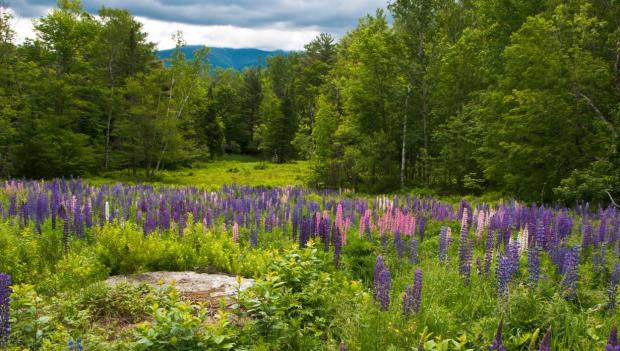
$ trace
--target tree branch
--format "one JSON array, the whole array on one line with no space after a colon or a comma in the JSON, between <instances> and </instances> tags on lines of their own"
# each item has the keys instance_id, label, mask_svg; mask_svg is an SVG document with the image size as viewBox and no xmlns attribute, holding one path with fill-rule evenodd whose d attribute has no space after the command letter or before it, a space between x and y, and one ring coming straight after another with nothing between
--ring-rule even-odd
<instances>
[{"instance_id":1,"label":"tree branch","mask_svg":"<svg viewBox=\"0 0 620 351\"><path fill-rule=\"evenodd\" d=\"M618 208L620 208L620 205L617 204L613 198L610 192L608 192L610 191L606 189L603 191L605 191L613 205Z\"/></svg>"},{"instance_id":2,"label":"tree branch","mask_svg":"<svg viewBox=\"0 0 620 351\"><path fill-rule=\"evenodd\" d=\"M612 134L615 139L617 137L617 133L612 123L609 122L605 116L598 108L591 99L587 96L578 91L573 95L583 99L592 109L602 122L608 127Z\"/></svg>"}]
</instances>

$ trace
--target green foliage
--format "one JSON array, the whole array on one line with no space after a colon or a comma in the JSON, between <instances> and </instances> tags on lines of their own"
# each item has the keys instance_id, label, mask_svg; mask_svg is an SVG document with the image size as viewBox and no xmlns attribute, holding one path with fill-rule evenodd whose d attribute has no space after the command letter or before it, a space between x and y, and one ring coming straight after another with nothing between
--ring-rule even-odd
<instances>
[{"instance_id":1,"label":"green foliage","mask_svg":"<svg viewBox=\"0 0 620 351\"><path fill-rule=\"evenodd\" d=\"M136 332L138 341L134 345L133 350L215 350L231 350L235 346L230 337L226 335L217 335L204 325L207 315L206 310L201 306L192 305L182 302L178 302L171 306L161 307L157 304L151 305L149 314L152 320L139 326Z\"/></svg>"},{"instance_id":2,"label":"green foliage","mask_svg":"<svg viewBox=\"0 0 620 351\"><path fill-rule=\"evenodd\" d=\"M251 325L252 333L256 333L258 337L277 342L270 347L283 347L288 349L309 350L316 349L321 340L325 338L331 324L330 320L336 307L334 297L338 293L339 284L329 272L324 271L324 261L320 259L317 249L310 245L310 249L304 250L289 250L271 263L269 271L265 277L257 281L244 298L243 304L247 310L247 315L253 319Z\"/></svg>"}]
</instances>

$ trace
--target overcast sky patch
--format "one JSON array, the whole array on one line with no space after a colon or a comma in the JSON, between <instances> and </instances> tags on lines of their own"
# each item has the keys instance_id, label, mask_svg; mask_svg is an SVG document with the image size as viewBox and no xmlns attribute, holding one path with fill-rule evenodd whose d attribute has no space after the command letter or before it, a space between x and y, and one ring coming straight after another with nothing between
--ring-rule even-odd
<instances>
[{"instance_id":1,"label":"overcast sky patch","mask_svg":"<svg viewBox=\"0 0 620 351\"><path fill-rule=\"evenodd\" d=\"M250 47L270 50L275 49L298 50L320 32L328 32L338 37L355 27L359 18L380 8L385 8L386 0L261 0L136 0L128 1L114 0L83 0L84 9L94 14L101 6L126 8L144 24L150 40L158 44L159 49L171 48L174 44L170 37L176 30L183 30L187 44L203 44L215 47ZM45 15L57 2L53 0L10 0L10 6L16 17L15 25L19 39L32 36L31 19Z\"/></svg>"}]
</instances>

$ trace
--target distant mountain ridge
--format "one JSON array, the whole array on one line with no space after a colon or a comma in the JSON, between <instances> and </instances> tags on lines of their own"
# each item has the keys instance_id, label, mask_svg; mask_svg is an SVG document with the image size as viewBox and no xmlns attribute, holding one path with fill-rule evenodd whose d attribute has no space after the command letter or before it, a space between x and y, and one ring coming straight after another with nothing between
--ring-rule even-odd
<instances>
[{"instance_id":1,"label":"distant mountain ridge","mask_svg":"<svg viewBox=\"0 0 620 351\"><path fill-rule=\"evenodd\" d=\"M209 57L209 62L213 68L221 68L225 69L232 68L237 70L241 70L247 67L257 66L259 63L259 58L264 66L265 58L280 54L287 55L289 52L281 50L269 51L251 48L243 48L239 49L229 48L217 48L210 48ZM186 57L190 59L193 57L193 52L204 46L196 45L187 45L182 50ZM163 59L169 58L174 50L175 49L159 50L157 53L158 58Z\"/></svg>"}]
</instances>

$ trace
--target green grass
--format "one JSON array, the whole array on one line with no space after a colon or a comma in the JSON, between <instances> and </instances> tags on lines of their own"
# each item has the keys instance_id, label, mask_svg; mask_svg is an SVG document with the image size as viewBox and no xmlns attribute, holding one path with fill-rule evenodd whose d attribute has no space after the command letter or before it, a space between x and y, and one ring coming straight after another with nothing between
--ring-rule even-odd
<instances>
[{"instance_id":1,"label":"green grass","mask_svg":"<svg viewBox=\"0 0 620 351\"><path fill-rule=\"evenodd\" d=\"M116 181L132 183L141 182L147 182L156 184L177 185L187 185L210 190L215 190L226 184L234 184L261 187L278 187L304 185L310 173L309 161L295 161L283 164L277 164L246 156L229 156L211 162L195 164L192 168L175 170L167 170L159 172L153 179L147 179L142 171L135 177L128 171L116 171L107 173L101 176L90 177L88 181L96 185Z\"/></svg>"}]
</instances>

